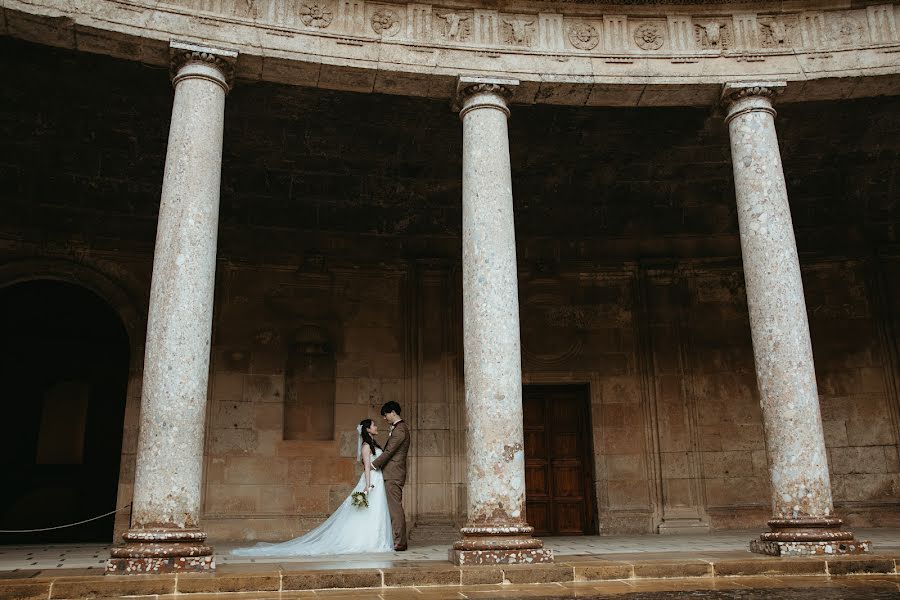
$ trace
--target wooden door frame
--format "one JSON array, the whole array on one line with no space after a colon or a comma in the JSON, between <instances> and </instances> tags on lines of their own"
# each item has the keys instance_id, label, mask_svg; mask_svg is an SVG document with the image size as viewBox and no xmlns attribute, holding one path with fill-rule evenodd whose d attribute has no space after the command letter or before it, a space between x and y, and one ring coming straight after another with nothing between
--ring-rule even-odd
<instances>
[{"instance_id":1,"label":"wooden door frame","mask_svg":"<svg viewBox=\"0 0 900 600\"><path fill-rule=\"evenodd\" d=\"M598 519L598 501L595 484L595 473L596 473L592 407L596 400L593 395L600 389L592 373L583 380L547 376L548 374L536 375L523 375L523 402L526 388L580 388L582 401L586 403L585 410L585 416L582 432L585 442L581 460L583 467L583 495L586 505L586 530L583 535L598 535L600 530Z\"/></svg>"}]
</instances>

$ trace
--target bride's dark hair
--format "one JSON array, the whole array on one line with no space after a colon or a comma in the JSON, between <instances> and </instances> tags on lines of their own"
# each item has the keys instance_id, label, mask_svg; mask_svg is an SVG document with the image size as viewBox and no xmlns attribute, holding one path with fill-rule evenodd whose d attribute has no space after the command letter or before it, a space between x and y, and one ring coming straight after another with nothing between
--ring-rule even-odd
<instances>
[{"instance_id":1,"label":"bride's dark hair","mask_svg":"<svg viewBox=\"0 0 900 600\"><path fill-rule=\"evenodd\" d=\"M372 424L374 420L366 418L360 422L360 435L362 439L362 443L369 445L373 457L376 452L376 448L382 448L367 430Z\"/></svg>"}]
</instances>

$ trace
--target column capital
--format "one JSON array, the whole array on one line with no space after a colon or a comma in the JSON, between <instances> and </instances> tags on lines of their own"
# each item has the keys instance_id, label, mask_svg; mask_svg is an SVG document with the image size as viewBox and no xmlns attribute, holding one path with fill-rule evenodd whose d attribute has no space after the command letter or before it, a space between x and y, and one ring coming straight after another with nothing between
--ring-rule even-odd
<instances>
[{"instance_id":1,"label":"column capital","mask_svg":"<svg viewBox=\"0 0 900 600\"><path fill-rule=\"evenodd\" d=\"M727 110L726 123L738 115L748 112L761 111L776 115L773 106L774 98L782 93L787 86L786 82L760 81L750 82L732 82L724 84L721 96L721 102Z\"/></svg>"},{"instance_id":2,"label":"column capital","mask_svg":"<svg viewBox=\"0 0 900 600\"><path fill-rule=\"evenodd\" d=\"M503 112L509 117L508 102L512 95L515 87L519 85L519 80L510 78L496 78L473 76L458 76L456 91L453 105L460 113L462 119L466 113L476 108L493 108Z\"/></svg>"},{"instance_id":3,"label":"column capital","mask_svg":"<svg viewBox=\"0 0 900 600\"><path fill-rule=\"evenodd\" d=\"M235 63L238 55L236 51L201 45L183 41L172 40L169 47L170 53L170 74L174 86L183 79L192 77L210 80L224 88L227 94L233 84ZM186 67L197 67L192 69Z\"/></svg>"}]
</instances>

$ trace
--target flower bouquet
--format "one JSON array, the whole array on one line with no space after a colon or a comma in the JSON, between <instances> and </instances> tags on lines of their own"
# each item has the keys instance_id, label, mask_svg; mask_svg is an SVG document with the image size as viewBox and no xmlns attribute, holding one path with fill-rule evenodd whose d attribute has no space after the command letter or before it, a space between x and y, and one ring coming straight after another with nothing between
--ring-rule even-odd
<instances>
[{"instance_id":1,"label":"flower bouquet","mask_svg":"<svg viewBox=\"0 0 900 600\"><path fill-rule=\"evenodd\" d=\"M352 505L359 508L368 508L368 498L366 493L361 491L351 493Z\"/></svg>"}]
</instances>

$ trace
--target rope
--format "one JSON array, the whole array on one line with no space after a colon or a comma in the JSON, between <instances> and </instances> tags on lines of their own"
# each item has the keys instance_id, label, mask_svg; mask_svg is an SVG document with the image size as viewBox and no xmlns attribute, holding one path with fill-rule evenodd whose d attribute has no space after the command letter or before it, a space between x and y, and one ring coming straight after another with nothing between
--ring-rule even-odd
<instances>
[{"instance_id":1,"label":"rope","mask_svg":"<svg viewBox=\"0 0 900 600\"><path fill-rule=\"evenodd\" d=\"M121 511L131 506L131 503L130 503L122 507L98 516L72 523L62 525L43 528L15 530L0 530L0 533L29 533L42 532L61 529L75 526L97 520L101 519Z\"/></svg>"}]
</instances>

